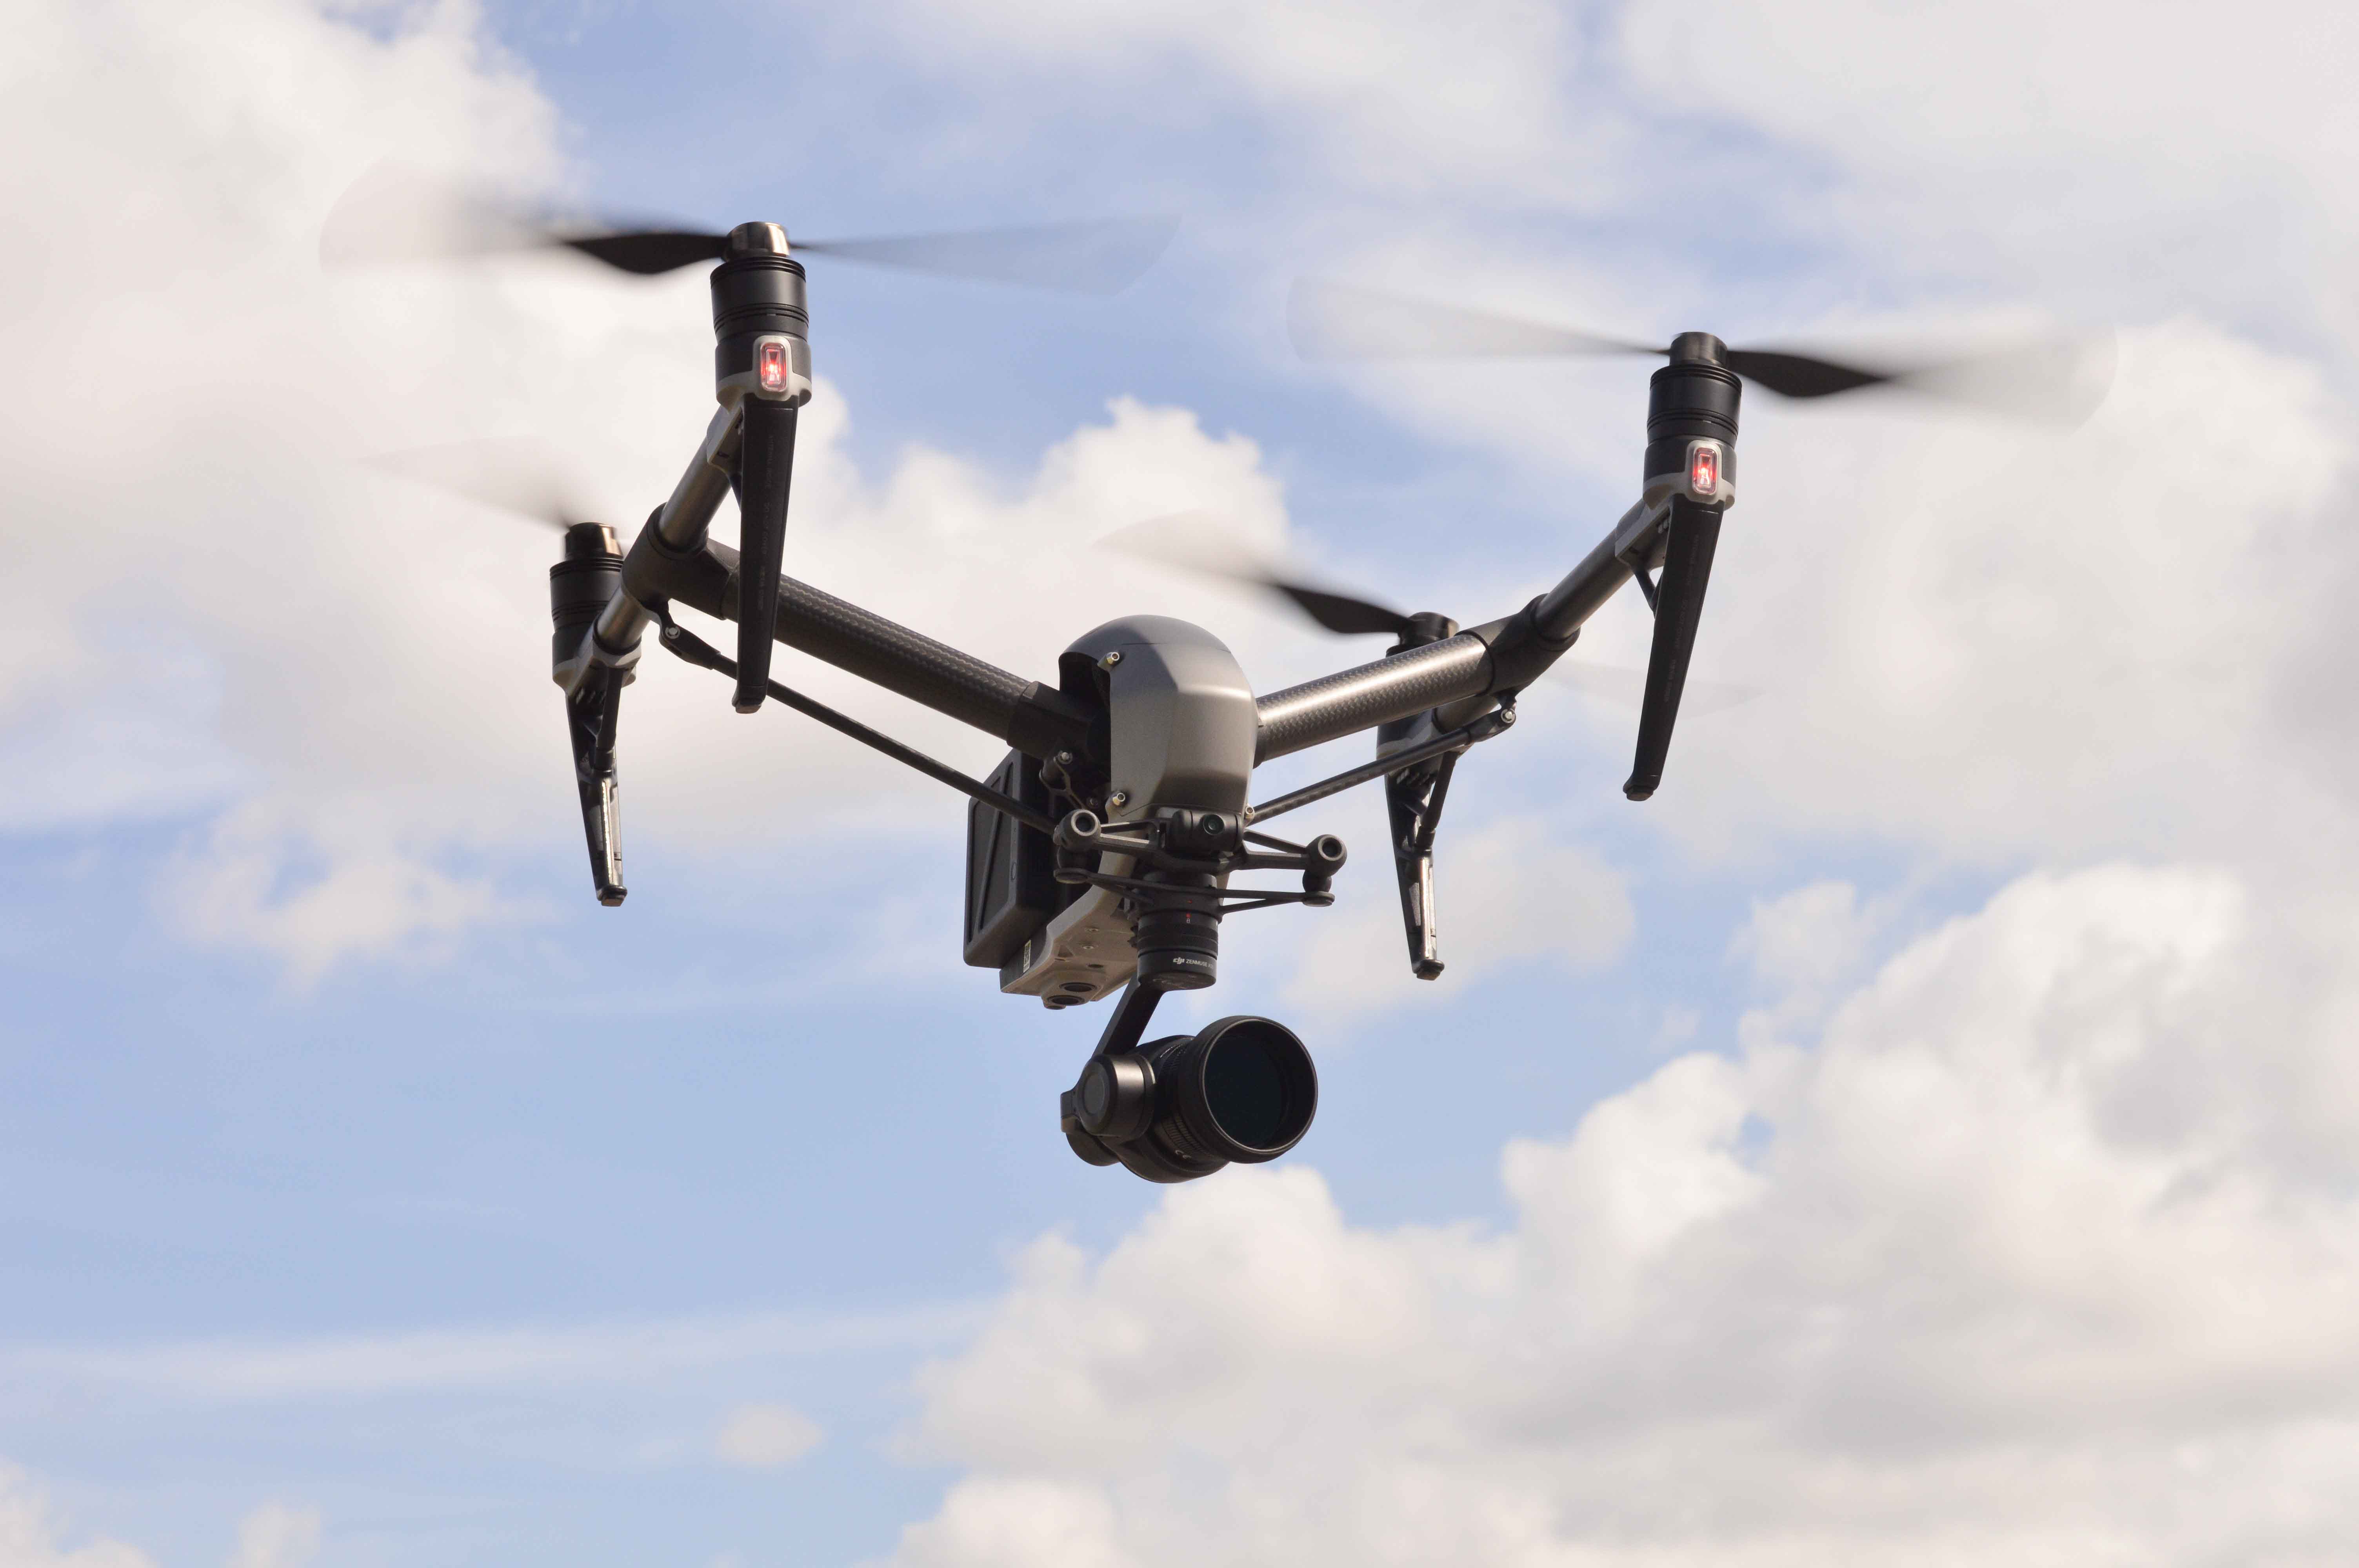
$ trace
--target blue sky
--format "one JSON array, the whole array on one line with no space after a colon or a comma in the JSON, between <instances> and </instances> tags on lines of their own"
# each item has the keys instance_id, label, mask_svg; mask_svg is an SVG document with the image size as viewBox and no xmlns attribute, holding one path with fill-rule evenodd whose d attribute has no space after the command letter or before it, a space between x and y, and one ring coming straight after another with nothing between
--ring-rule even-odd
<instances>
[{"instance_id":1,"label":"blue sky","mask_svg":"<svg viewBox=\"0 0 2359 1568\"><path fill-rule=\"evenodd\" d=\"M312 7L289 0L43 5L0 76L20 168L0 491L23 620L0 668L0 1563L1052 1563L1870 1560L2295 1558L2346 1521L2359 1379L2327 1310L2351 1281L2349 767L2351 331L2348 113L2278 82L2348 55L2348 24L2288 5L2228 39L2203 15L2025 6L1973 28L1826 2L1696 20L1666 7L962 5ZM1657 800L1623 802L1632 715L1561 686L1461 770L1440 849L1447 984L1407 980L1374 796L1319 808L1355 851L1336 909L1239 916L1218 989L1182 1016L1268 1011L1305 1034L1322 1069L1319 1124L1283 1165L1167 1192L1074 1161L1051 1117L1103 1015L1049 1015L956 961L962 803L782 714L734 720L710 676L650 666L625 713L625 909L588 896L541 618L544 535L362 467L369 453L484 436L541 441L624 523L665 493L707 416L701 279L620 284L563 261L323 278L310 247L336 195L383 157L628 212L843 235L1169 211L1185 222L1158 268L1117 298L1081 299L812 264L815 362L788 569L1030 675L1112 613L1178 612L1212 627L1266 691L1378 651L1319 640L1266 606L1088 549L1115 526L1205 506L1258 546L1415 607L1486 619L1553 581L1627 504L1643 438L1640 368L1490 366L1330 373L1294 360L1281 325L1289 281L1322 273L1631 333L1987 342L2042 322L2119 341L2112 399L2077 430L1880 401L1801 410L1757 395L1698 670L1765 695L1686 723ZM790 658L788 676L980 772L992 743ZM1616 604L1582 649L1638 663L1644 619ZM2202 1507L2155 1510L2190 1453L2216 1467ZM2222 1278L2279 1322L2274 1346L2205 1287ZM1343 765L1323 752L1271 769L1269 789Z\"/></svg>"}]
</instances>

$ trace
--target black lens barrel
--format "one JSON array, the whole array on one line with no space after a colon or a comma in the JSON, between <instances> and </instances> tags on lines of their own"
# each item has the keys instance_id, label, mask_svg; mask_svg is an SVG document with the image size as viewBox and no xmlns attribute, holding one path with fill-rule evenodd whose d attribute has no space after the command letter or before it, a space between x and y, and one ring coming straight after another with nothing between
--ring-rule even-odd
<instances>
[{"instance_id":1,"label":"black lens barrel","mask_svg":"<svg viewBox=\"0 0 2359 1568\"><path fill-rule=\"evenodd\" d=\"M1136 1046L1099 1051L1060 1101L1060 1120L1076 1154L1093 1165L1117 1162L1143 1179L1169 1184L1205 1177L1231 1163L1264 1163L1290 1151L1308 1131L1317 1109L1318 1076L1308 1051L1291 1032L1266 1017L1224 1017L1195 1035L1174 1035Z\"/></svg>"},{"instance_id":2,"label":"black lens barrel","mask_svg":"<svg viewBox=\"0 0 2359 1568\"><path fill-rule=\"evenodd\" d=\"M1131 942L1138 953L1137 976L1140 985L1160 990L1203 989L1216 983L1222 896L1212 875L1175 874L1152 892L1142 896Z\"/></svg>"},{"instance_id":3,"label":"black lens barrel","mask_svg":"<svg viewBox=\"0 0 2359 1568\"><path fill-rule=\"evenodd\" d=\"M1198 1173L1227 1162L1257 1163L1276 1159L1296 1145L1310 1126L1317 1106L1317 1076L1308 1051L1291 1031L1266 1018L1239 1016L1221 1019L1196 1035L1169 1037L1141 1048L1156 1083L1156 1115L1145 1139L1177 1166Z\"/></svg>"}]
</instances>

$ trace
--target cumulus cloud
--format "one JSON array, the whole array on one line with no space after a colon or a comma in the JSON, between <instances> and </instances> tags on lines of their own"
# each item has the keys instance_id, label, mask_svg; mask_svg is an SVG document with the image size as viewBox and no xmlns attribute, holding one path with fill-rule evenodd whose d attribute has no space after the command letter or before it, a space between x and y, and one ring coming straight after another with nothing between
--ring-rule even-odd
<instances>
[{"instance_id":1,"label":"cumulus cloud","mask_svg":"<svg viewBox=\"0 0 2359 1568\"><path fill-rule=\"evenodd\" d=\"M819 1445L823 1434L819 1425L793 1407L774 1403L738 1406L725 1420L713 1439L713 1455L726 1463L745 1467L773 1468L793 1464Z\"/></svg>"},{"instance_id":2,"label":"cumulus cloud","mask_svg":"<svg viewBox=\"0 0 2359 1568\"><path fill-rule=\"evenodd\" d=\"M0 1568L157 1568L154 1557L120 1541L100 1538L74 1547L63 1543L70 1531L40 1490L23 1471L0 1461ZM257 1506L239 1521L235 1544L227 1560L227 1568L301 1568L314 1558L320 1541L321 1517L315 1511L274 1502Z\"/></svg>"},{"instance_id":3,"label":"cumulus cloud","mask_svg":"<svg viewBox=\"0 0 2359 1568\"><path fill-rule=\"evenodd\" d=\"M1448 836L1438 858L1436 879L1437 931L1447 968L1438 981L1419 983L1408 976L1391 860L1380 834L1368 841L1375 850L1332 915L1321 918L1297 950L1288 999L1292 1004L1333 1015L1347 1015L1451 996L1473 979L1506 966L1539 960L1567 974L1593 970L1619 957L1636 927L1625 878L1593 850L1567 840L1556 827L1538 818L1509 816Z\"/></svg>"},{"instance_id":4,"label":"cumulus cloud","mask_svg":"<svg viewBox=\"0 0 2359 1568\"><path fill-rule=\"evenodd\" d=\"M1567 135L1582 118L1569 112L1564 89L1582 61L1582 28L1562 8L1533 0L1483 0L1445 13L1408 0L1386 0L1348 7L1277 5L1244 0L1193 6L1162 0L1114 8L1075 3L980 7L913 0L907 5L912 52L984 50L1071 84L1076 70L1101 85L1128 92L1126 109L1152 114L1159 103L1180 111L1189 94L1136 93L1136 82L1181 80L1231 93L1310 139L1333 174L1348 182L1437 191L1446 187L1517 185L1540 179L1571 198L1605 168L1598 147L1583 147Z\"/></svg>"},{"instance_id":5,"label":"cumulus cloud","mask_svg":"<svg viewBox=\"0 0 2359 1568\"><path fill-rule=\"evenodd\" d=\"M1182 1189L1102 1259L1052 1237L1029 1249L997 1319L967 1353L929 1372L920 1441L973 1467L934 1519L908 1532L902 1562L1000 1563L1020 1508L1031 1563L1411 1563L2328 1562L2359 1525L2359 1364L2346 1329L2359 1280L2351 1183L2359 1082L2344 1057L2355 994L2343 976L2265 956L2321 949L2225 871L2117 865L2018 881L1982 909L1910 944L1845 1000L1814 1038L1680 1058L1590 1111L1564 1141L1516 1142L1503 1162L1516 1217L1507 1228L1353 1227L1310 1170L1244 1173ZM2239 1058L2258 1050L2307 1085L2303 1102L2231 1089Z\"/></svg>"},{"instance_id":6,"label":"cumulus cloud","mask_svg":"<svg viewBox=\"0 0 2359 1568\"><path fill-rule=\"evenodd\" d=\"M100 1538L75 1548L62 1544L67 1524L55 1514L48 1499L22 1470L0 1461L0 1568L154 1568L153 1559L126 1543Z\"/></svg>"},{"instance_id":7,"label":"cumulus cloud","mask_svg":"<svg viewBox=\"0 0 2359 1568\"><path fill-rule=\"evenodd\" d=\"M2069 433L1861 399L1840 410L1747 403L1743 500L1724 541L1699 669L1767 687L1763 702L1683 730L1652 820L1723 863L1798 840L1995 869L1996 897L1864 971L1899 915L1864 885L1823 881L1759 903L1737 944L1768 994L1721 1051L1681 1054L1550 1141L1506 1152L1506 1227L1355 1226L1307 1166L1185 1186L1102 1257L1041 1240L985 1333L927 1375L917 1443L966 1472L900 1548L910 1564L1253 1563L2333 1562L2359 1530L2354 1170L2353 809L2349 344L2309 329L2350 321L2348 20L2319 10L2005 6L1971 15L1846 4L1579 16L1545 6L940 6L912 2L929 58L1018 93L1084 78L1135 114L1250 102L1352 201L1483 200L1645 235L1574 255L1516 212L1408 225L1392 207L1339 268L1409 275L1593 324L1792 332L2061 316L2126 321L2112 399ZM0 129L29 147L0 264L0 343L18 374L0 406L0 527L32 594L0 659L1 786L21 825L181 816L193 827L160 894L190 933L276 954L299 974L529 913L503 884L503 857L575 846L539 631L547 538L354 464L373 452L491 434L550 438L611 516L636 519L678 473L709 397L697 280L623 287L561 259L324 279L311 251L334 195L386 152L537 191L567 182L549 104L455 5L368 27L287 0L35 6L0 67ZM1134 399L1009 471L918 448L878 474L850 460L842 400L823 385L799 463L794 570L1028 674L1113 602L1232 627L1255 674L1303 655L1210 589L1067 552L1101 529L1197 506L1282 547L1286 496L1256 442ZM728 720L709 676L651 666L625 717L626 833L713 848L761 819L886 822L927 787L802 730ZM1490 368L1344 383L1391 416L1558 494L1624 493L1636 470L1636 377ZM1496 963L1605 964L1631 939L1631 898L1612 860L1549 827L1462 820L1441 856L1450 985ZM1362 848L1354 905L1308 939L1300 985L1333 1005L1433 993L1404 979L1386 867ZM128 1547L75 1548L21 1483L0 1493L0 1541L23 1562L130 1567ZM788 676L973 766L996 748L788 657ZM1607 524L1612 506L1518 558L1515 603ZM1646 623L1626 600L1599 619L1583 649L1637 663ZM1597 741L1534 693L1519 745ZM301 1361L252 1377L416 1377ZM304 1539L291 1512L255 1537L280 1562ZM1658 1039L1703 1037L1674 1001Z\"/></svg>"},{"instance_id":8,"label":"cumulus cloud","mask_svg":"<svg viewBox=\"0 0 2359 1568\"><path fill-rule=\"evenodd\" d=\"M237 1545L229 1561L229 1568L301 1568L314 1557L319 1545L321 1525L319 1512L269 1502L252 1510L239 1524Z\"/></svg>"},{"instance_id":9,"label":"cumulus cloud","mask_svg":"<svg viewBox=\"0 0 2359 1568\"><path fill-rule=\"evenodd\" d=\"M1738 5L1701 26L1683 8L1642 3L1546 16L1514 7L1436 18L1384 5L1305 21L1299 7L1136 8L1089 19L1020 6L963 7L955 36L987 58L1176 73L1201 92L1248 95L1287 144L1351 148L1324 188L1375 196L1361 242L1333 237L1321 268L1614 331L1709 327L1736 341L1870 335L1969 348L2071 322L2121 329L2111 396L2090 424L2064 430L1875 395L1816 407L1748 395L1741 503L1732 517L1698 654L1700 674L1766 687L1767 698L1710 727L1685 725L1653 817L1713 856L1869 834L1909 853L2010 866L2027 857L2153 851L2234 855L2256 829L2283 860L2310 860L2315 833L2348 851L2359 731L2331 676L2359 654L2342 600L2359 571L2346 490L2354 454L2347 336L2322 330L2359 308L2337 256L2354 225L2345 156L2359 124L2332 83L2352 21L2311 4L2266 5L2231 23L2200 6L2009 5L1971 16L1828 0L1802 7ZM1396 364L1339 377L1386 417L1504 461L1550 495L1604 493L1572 538L1602 534L1635 480L1641 404L1635 375L1615 366L1418 365L1410 397ZM1532 101L1554 164L1442 129L1455 63L1474 59L1506 106ZM1395 157L1364 114L1414 130L1440 159L1476 146L1488 162L1476 202L1436 205L1419 158ZM1535 693L1524 715L1546 730L1626 748L1626 717L1603 726ZM1586 644L1625 665L1644 662L1644 610L1617 602ZM1574 555L1563 535L1519 551L1501 606L1541 586ZM1556 181L1600 144L1620 169L1567 198ZM1591 204L1614 219L1572 244L1549 222ZM1150 115L1199 98L1147 94ZM1701 250L1700 210L1726 252ZM2256 825L2254 799L2283 803Z\"/></svg>"},{"instance_id":10,"label":"cumulus cloud","mask_svg":"<svg viewBox=\"0 0 2359 1568\"><path fill-rule=\"evenodd\" d=\"M1853 979L1870 956L1882 931L1897 913L1899 900L1895 896L1864 900L1853 883L1829 880L1810 884L1773 898L1754 900L1749 919L1730 943L1731 956L1747 962L1756 985L1775 995L1774 1004L1749 1016L1748 1023L1807 1020L1819 1016L1835 987Z\"/></svg>"},{"instance_id":11,"label":"cumulus cloud","mask_svg":"<svg viewBox=\"0 0 2359 1568\"><path fill-rule=\"evenodd\" d=\"M1927 260L1946 255L1949 271L1988 269L2117 308L2166 309L2191 296L2315 321L2356 325L2344 273L2359 210L2343 170L2359 146L2359 120L2335 82L2359 36L2346 11L2301 0L2267 0L2228 16L2205 5L2002 3L1964 13L1846 0L1731 6L1702 29L1677 5L1637 0L1615 17L1616 50L1634 80L1663 104L1778 140L1843 176L1834 186L1789 193L1799 219L1904 231Z\"/></svg>"},{"instance_id":12,"label":"cumulus cloud","mask_svg":"<svg viewBox=\"0 0 2359 1568\"><path fill-rule=\"evenodd\" d=\"M635 286L567 257L322 272L321 224L343 189L384 158L531 192L564 187L552 108L462 5L363 19L288 0L223 0L198 8L117 0L37 8L0 114L15 142L49 148L15 195L18 242L0 247L0 296L22 303L0 326L15 376L0 414L0 530L25 580L44 584L0 660L0 752L15 827L81 828L159 815L191 827L159 890L164 910L198 940L263 950L307 978L346 957L431 946L473 925L530 915L506 879L518 857L574 851L578 828L556 698L545 677L547 536L513 519L365 465L376 454L475 438L532 437L560 456L592 510L627 526L672 485L710 415L709 330L700 277ZM1050 675L1058 649L1105 615L1107 584L1127 589L1125 608L1178 609L1273 640L1232 598L1072 554L1098 533L1158 514L1204 506L1274 547L1287 530L1282 493L1253 441L1127 398L1013 473L919 447L877 476L853 464L842 399L827 384L803 423L790 569L1017 670ZM776 824L859 815L876 831L907 833L922 798L948 838L960 816L932 787L781 717L732 723L712 677L649 659L624 717L625 845L658 837L711 848ZM989 741L789 656L785 674L977 767L995 759Z\"/></svg>"},{"instance_id":13,"label":"cumulus cloud","mask_svg":"<svg viewBox=\"0 0 2359 1568\"><path fill-rule=\"evenodd\" d=\"M1681 737L1682 790L1723 832L1765 814L1822 831L1865 829L1956 854L2120 851L2165 843L2220 854L2274 834L2247 809L2263 794L2284 800L2293 820L2342 839L2351 828L2347 790L2315 761L2347 751L2352 719L2342 704L2279 702L2277 696L2323 635L2354 651L2326 590L2354 566L2341 491L2353 454L2349 411L2326 395L2317 370L2190 319L2124 334L2118 383L2096 419L2070 435L1910 421L1894 413L1823 421L1769 408L1753 423L1747 502L1734 515L1704 640L1712 656L1765 680L1772 697Z\"/></svg>"},{"instance_id":14,"label":"cumulus cloud","mask_svg":"<svg viewBox=\"0 0 2359 1568\"><path fill-rule=\"evenodd\" d=\"M1044 1564L1087 1563L1102 1568L1130 1568L1143 1561L1124 1548L1112 1504L1098 1488L1036 1480L985 1480L959 1487L938 1518L911 1527L904 1533L898 1560L928 1568L962 1568L985 1563L991 1568L1031 1568Z\"/></svg>"}]
</instances>

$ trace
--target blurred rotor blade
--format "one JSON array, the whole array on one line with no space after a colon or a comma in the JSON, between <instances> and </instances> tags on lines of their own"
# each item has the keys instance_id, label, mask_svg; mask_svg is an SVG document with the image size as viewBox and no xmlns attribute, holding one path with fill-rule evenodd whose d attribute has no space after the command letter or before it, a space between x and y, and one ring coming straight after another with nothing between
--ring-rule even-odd
<instances>
[{"instance_id":1,"label":"blurred rotor blade","mask_svg":"<svg viewBox=\"0 0 2359 1568\"><path fill-rule=\"evenodd\" d=\"M1831 361L1783 351L1731 349L1725 352L1726 366L1768 391L1791 398L1813 398L1894 381L1900 373L1846 365Z\"/></svg>"},{"instance_id":2,"label":"blurred rotor blade","mask_svg":"<svg viewBox=\"0 0 2359 1568\"><path fill-rule=\"evenodd\" d=\"M1551 667L1550 675L1589 695L1635 710L1643 705L1646 678L1645 669L1566 658ZM1762 695L1762 689L1752 686L1704 680L1690 676L1686 684L1681 713L1691 715L1728 709L1754 700Z\"/></svg>"},{"instance_id":3,"label":"blurred rotor blade","mask_svg":"<svg viewBox=\"0 0 2359 1568\"><path fill-rule=\"evenodd\" d=\"M1409 626L1409 617L1395 610L1355 596L1293 579L1221 527L1207 513L1180 513L1134 524L1102 537L1097 543L1160 566L1175 568L1279 594L1321 628L1339 635L1399 634Z\"/></svg>"},{"instance_id":4,"label":"blurred rotor blade","mask_svg":"<svg viewBox=\"0 0 2359 1568\"><path fill-rule=\"evenodd\" d=\"M726 234L610 218L570 216L396 164L379 164L353 183L332 211L321 232L321 258L331 265L440 259L563 247L636 276L653 276L723 258ZM975 232L791 243L792 251L942 275L1097 294L1119 293L1156 262L1177 232L1176 217L1144 217L1000 228Z\"/></svg>"},{"instance_id":5,"label":"blurred rotor blade","mask_svg":"<svg viewBox=\"0 0 2359 1568\"><path fill-rule=\"evenodd\" d=\"M569 247L623 271L647 276L720 257L725 236L614 221L569 221L522 201L396 164L380 164L364 174L342 195L322 227L321 259L332 266L454 258Z\"/></svg>"},{"instance_id":6,"label":"blurred rotor blade","mask_svg":"<svg viewBox=\"0 0 2359 1568\"><path fill-rule=\"evenodd\" d=\"M1813 399L1885 384L2037 418L2079 422L2093 412L2110 387L2114 352L2110 332L2088 336L2057 336L1966 357L1930 361L1905 354L1887 360L1871 353L1860 362L1793 348L1728 349L1724 363L1765 390L1794 399ZM1578 356L1623 353L1662 356L1666 349L1557 326L1408 297L1356 286L1308 278L1298 280L1289 297L1288 328L1297 351L1304 359Z\"/></svg>"},{"instance_id":7,"label":"blurred rotor blade","mask_svg":"<svg viewBox=\"0 0 2359 1568\"><path fill-rule=\"evenodd\" d=\"M1178 230L1178 218L1143 217L1032 225L971 232L810 242L790 239L792 251L940 275L1102 295L1117 293L1137 279L1160 257Z\"/></svg>"},{"instance_id":8,"label":"blurred rotor blade","mask_svg":"<svg viewBox=\"0 0 2359 1568\"><path fill-rule=\"evenodd\" d=\"M1666 350L1556 326L1434 303L1352 285L1306 278L1296 281L1289 298L1288 331L1299 354L1307 360L1404 357L1535 357L1610 354L1663 354Z\"/></svg>"},{"instance_id":9,"label":"blurred rotor blade","mask_svg":"<svg viewBox=\"0 0 2359 1568\"><path fill-rule=\"evenodd\" d=\"M553 453L538 442L520 440L477 440L378 455L365 460L369 467L561 530L588 519Z\"/></svg>"},{"instance_id":10,"label":"blurred rotor blade","mask_svg":"<svg viewBox=\"0 0 2359 1568\"><path fill-rule=\"evenodd\" d=\"M1968 357L1913 369L1896 378L1897 384L1933 395L2044 422L2076 427L2093 416L2110 393L2117 362L2117 341L2110 329L2079 335L2059 334Z\"/></svg>"},{"instance_id":11,"label":"blurred rotor blade","mask_svg":"<svg viewBox=\"0 0 2359 1568\"><path fill-rule=\"evenodd\" d=\"M2078 423L2092 415L2110 388L2114 354L2111 332L2078 337L2061 335L2030 341L1978 354L1928 362L1868 364L1848 363L1787 350L1729 350L1727 365L1765 389L1795 399L1816 398L1882 384L2034 418Z\"/></svg>"},{"instance_id":12,"label":"blurred rotor blade","mask_svg":"<svg viewBox=\"0 0 2359 1568\"><path fill-rule=\"evenodd\" d=\"M1297 583L1272 579L1262 584L1290 600L1321 627L1338 635L1374 634L1403 635L1410 629L1410 619L1406 614L1367 600Z\"/></svg>"},{"instance_id":13,"label":"blurred rotor blade","mask_svg":"<svg viewBox=\"0 0 2359 1568\"><path fill-rule=\"evenodd\" d=\"M689 231L641 230L554 237L549 243L564 246L635 276L652 276L702 262L718 262L723 257L726 235Z\"/></svg>"}]
</instances>

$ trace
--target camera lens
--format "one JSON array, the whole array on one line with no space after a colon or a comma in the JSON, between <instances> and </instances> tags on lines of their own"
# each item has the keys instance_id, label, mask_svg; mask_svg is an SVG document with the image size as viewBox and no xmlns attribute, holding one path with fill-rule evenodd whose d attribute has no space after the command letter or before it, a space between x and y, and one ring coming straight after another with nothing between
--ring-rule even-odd
<instances>
[{"instance_id":1,"label":"camera lens","mask_svg":"<svg viewBox=\"0 0 2359 1568\"><path fill-rule=\"evenodd\" d=\"M1210 988L1216 981L1220 915L1218 889L1210 876L1173 881L1141 896L1142 906L1134 922L1133 944L1138 953L1137 976L1140 985L1162 990Z\"/></svg>"},{"instance_id":2,"label":"camera lens","mask_svg":"<svg viewBox=\"0 0 2359 1568\"><path fill-rule=\"evenodd\" d=\"M1158 1112L1150 1137L1173 1155L1190 1161L1263 1162L1285 1153L1307 1132L1316 1110L1318 1079L1308 1051L1291 1032L1267 1018L1233 1017L1220 1020L1197 1035L1158 1042L1146 1049L1157 1080Z\"/></svg>"},{"instance_id":3,"label":"camera lens","mask_svg":"<svg viewBox=\"0 0 2359 1568\"><path fill-rule=\"evenodd\" d=\"M1268 1147L1281 1141L1287 1119L1287 1082L1271 1045L1258 1033L1237 1029L1214 1045L1205 1063L1204 1090L1208 1111L1222 1131L1240 1144L1255 1148Z\"/></svg>"},{"instance_id":4,"label":"camera lens","mask_svg":"<svg viewBox=\"0 0 2359 1568\"><path fill-rule=\"evenodd\" d=\"M1236 1149L1225 1152L1231 1159L1252 1158L1245 1151L1279 1151L1289 1146L1306 1131L1315 1102L1315 1076L1306 1050L1290 1032L1267 1020L1245 1019L1223 1030L1207 1032L1212 1038L1205 1054L1202 1074L1202 1105L1212 1122Z\"/></svg>"}]
</instances>

